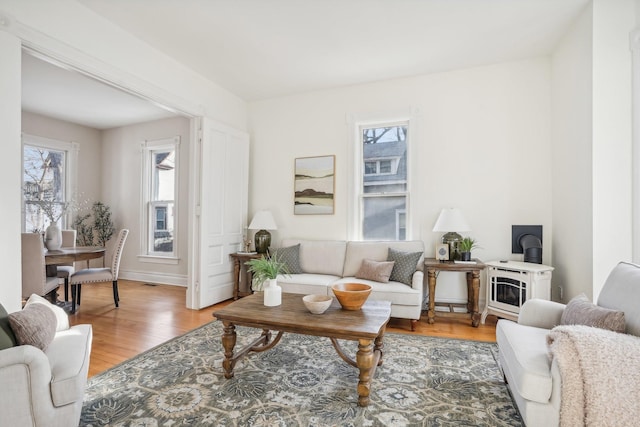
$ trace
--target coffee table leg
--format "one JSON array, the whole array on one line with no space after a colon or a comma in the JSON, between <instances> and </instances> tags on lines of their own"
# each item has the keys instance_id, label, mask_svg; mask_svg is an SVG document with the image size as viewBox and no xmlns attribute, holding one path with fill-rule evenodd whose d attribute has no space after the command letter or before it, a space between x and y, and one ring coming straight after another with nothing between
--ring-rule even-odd
<instances>
[{"instance_id":1,"label":"coffee table leg","mask_svg":"<svg viewBox=\"0 0 640 427\"><path fill-rule=\"evenodd\" d=\"M370 393L371 384L374 361L374 349L373 340L365 339L360 339L357 353L356 354L356 363L360 371L357 389L358 393L358 405L363 407L368 405L370 401L369 397Z\"/></svg>"},{"instance_id":2,"label":"coffee table leg","mask_svg":"<svg viewBox=\"0 0 640 427\"><path fill-rule=\"evenodd\" d=\"M224 328L222 339L222 344L224 348L225 352L225 358L223 362L224 374L226 379L232 378L234 374L233 373L234 365L235 363L233 350L235 346L236 342L236 338L235 325L227 321L223 322Z\"/></svg>"},{"instance_id":3,"label":"coffee table leg","mask_svg":"<svg viewBox=\"0 0 640 427\"><path fill-rule=\"evenodd\" d=\"M374 343L375 345L374 350L374 354L379 351L379 359L377 365L377 366L381 366L383 362L383 352L382 350L384 346L383 341L384 331L380 333L380 335L375 339Z\"/></svg>"}]
</instances>

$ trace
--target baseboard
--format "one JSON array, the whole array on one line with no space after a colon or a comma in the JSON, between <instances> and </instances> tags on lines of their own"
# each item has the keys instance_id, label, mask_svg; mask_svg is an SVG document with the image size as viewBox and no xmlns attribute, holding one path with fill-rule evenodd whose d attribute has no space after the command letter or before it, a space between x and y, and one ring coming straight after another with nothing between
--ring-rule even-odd
<instances>
[{"instance_id":1,"label":"baseboard","mask_svg":"<svg viewBox=\"0 0 640 427\"><path fill-rule=\"evenodd\" d=\"M179 275L162 273L153 273L138 271L129 271L120 269L119 278L136 281L160 284L172 285L176 286L187 287L187 276L183 275Z\"/></svg>"}]
</instances>

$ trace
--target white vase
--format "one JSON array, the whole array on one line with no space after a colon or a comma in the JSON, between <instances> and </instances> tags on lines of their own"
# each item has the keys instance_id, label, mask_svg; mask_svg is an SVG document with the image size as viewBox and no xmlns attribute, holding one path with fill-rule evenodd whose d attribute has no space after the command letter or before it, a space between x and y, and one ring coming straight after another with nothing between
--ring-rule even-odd
<instances>
[{"instance_id":1,"label":"white vase","mask_svg":"<svg viewBox=\"0 0 640 427\"><path fill-rule=\"evenodd\" d=\"M46 228L45 234L45 245L48 250L56 250L60 248L62 244L62 231L57 224L53 223Z\"/></svg>"},{"instance_id":2,"label":"white vase","mask_svg":"<svg viewBox=\"0 0 640 427\"><path fill-rule=\"evenodd\" d=\"M282 289L277 283L277 279L271 279L266 282L266 286L264 286L264 306L277 306L281 304L282 293Z\"/></svg>"}]
</instances>

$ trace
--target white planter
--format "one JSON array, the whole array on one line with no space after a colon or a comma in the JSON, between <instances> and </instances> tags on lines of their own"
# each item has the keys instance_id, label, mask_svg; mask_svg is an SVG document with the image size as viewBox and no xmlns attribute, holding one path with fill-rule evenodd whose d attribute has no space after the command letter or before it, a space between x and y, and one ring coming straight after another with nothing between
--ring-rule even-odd
<instances>
[{"instance_id":1,"label":"white planter","mask_svg":"<svg viewBox=\"0 0 640 427\"><path fill-rule=\"evenodd\" d=\"M55 223L48 226L45 232L45 245L48 250L56 250L60 248L62 244L62 230Z\"/></svg>"},{"instance_id":2,"label":"white planter","mask_svg":"<svg viewBox=\"0 0 640 427\"><path fill-rule=\"evenodd\" d=\"M265 283L264 290L264 306L277 306L281 304L282 295L282 291L281 287L277 283L277 279L270 279Z\"/></svg>"}]
</instances>

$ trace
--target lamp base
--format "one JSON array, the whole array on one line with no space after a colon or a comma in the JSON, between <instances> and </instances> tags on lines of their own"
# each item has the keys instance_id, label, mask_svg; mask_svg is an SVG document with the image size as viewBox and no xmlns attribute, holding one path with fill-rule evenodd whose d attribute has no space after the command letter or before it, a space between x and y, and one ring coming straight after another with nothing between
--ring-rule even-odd
<instances>
[{"instance_id":1,"label":"lamp base","mask_svg":"<svg viewBox=\"0 0 640 427\"><path fill-rule=\"evenodd\" d=\"M260 230L254 235L255 247L257 253L266 254L270 245L271 241L271 234L266 230Z\"/></svg>"},{"instance_id":2,"label":"lamp base","mask_svg":"<svg viewBox=\"0 0 640 427\"><path fill-rule=\"evenodd\" d=\"M459 245L462 240L462 236L455 232L448 232L442 236L442 244L448 244L449 248L449 261L461 260L461 254Z\"/></svg>"}]
</instances>

